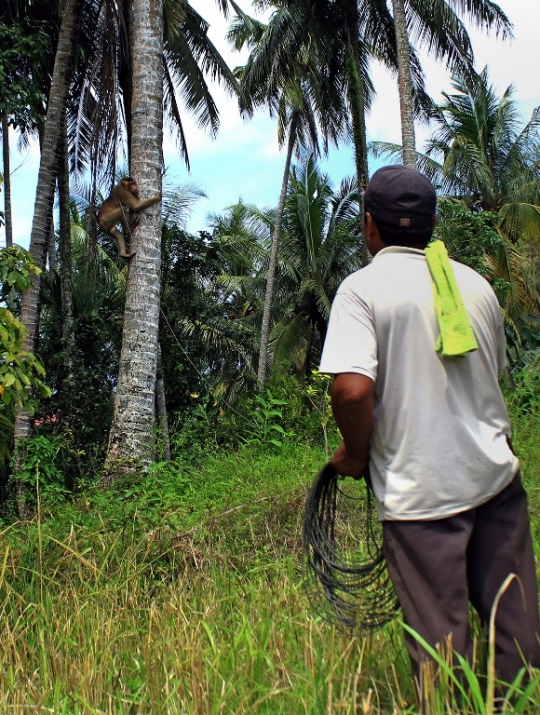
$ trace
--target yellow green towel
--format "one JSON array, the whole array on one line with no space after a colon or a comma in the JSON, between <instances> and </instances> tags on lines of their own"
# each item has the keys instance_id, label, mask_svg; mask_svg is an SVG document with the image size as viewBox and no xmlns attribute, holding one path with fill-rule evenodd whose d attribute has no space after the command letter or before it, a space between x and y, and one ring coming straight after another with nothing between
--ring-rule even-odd
<instances>
[{"instance_id":1,"label":"yellow green towel","mask_svg":"<svg viewBox=\"0 0 540 715\"><path fill-rule=\"evenodd\" d=\"M467 311L463 303L455 278L453 269L445 246L442 241L438 240L429 244L425 250L425 254L433 282L436 315L440 332L435 348L443 357L459 357L478 348Z\"/></svg>"}]
</instances>

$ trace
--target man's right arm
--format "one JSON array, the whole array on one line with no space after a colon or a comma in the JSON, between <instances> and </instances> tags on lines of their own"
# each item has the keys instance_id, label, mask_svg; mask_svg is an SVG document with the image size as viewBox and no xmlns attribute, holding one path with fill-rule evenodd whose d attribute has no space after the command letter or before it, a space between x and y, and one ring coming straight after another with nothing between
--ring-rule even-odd
<instances>
[{"instance_id":1,"label":"man's right arm","mask_svg":"<svg viewBox=\"0 0 540 715\"><path fill-rule=\"evenodd\" d=\"M334 454L331 463L339 474L360 478L365 475L369 462L369 448L373 422L374 390L374 382L370 377L357 373L341 373L335 376L332 388L332 410L343 437L343 441Z\"/></svg>"}]
</instances>

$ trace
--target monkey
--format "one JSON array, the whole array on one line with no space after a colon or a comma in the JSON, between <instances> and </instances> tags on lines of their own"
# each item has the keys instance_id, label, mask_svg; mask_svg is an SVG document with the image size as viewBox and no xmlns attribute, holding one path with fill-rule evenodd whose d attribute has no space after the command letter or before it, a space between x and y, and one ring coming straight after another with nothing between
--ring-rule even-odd
<instances>
[{"instance_id":1,"label":"monkey","mask_svg":"<svg viewBox=\"0 0 540 715\"><path fill-rule=\"evenodd\" d=\"M139 199L139 191L137 182L130 176L122 178L120 182L114 186L109 197L103 203L98 211L97 220L101 229L113 237L120 257L130 259L135 255L134 250L128 253L126 249L125 238L131 236L131 231L137 224L137 217L132 217L129 225L126 215L126 210L137 213L153 205L161 200L161 194L157 194L150 198L142 200ZM122 224L123 232L119 231L116 227L118 223Z\"/></svg>"}]
</instances>

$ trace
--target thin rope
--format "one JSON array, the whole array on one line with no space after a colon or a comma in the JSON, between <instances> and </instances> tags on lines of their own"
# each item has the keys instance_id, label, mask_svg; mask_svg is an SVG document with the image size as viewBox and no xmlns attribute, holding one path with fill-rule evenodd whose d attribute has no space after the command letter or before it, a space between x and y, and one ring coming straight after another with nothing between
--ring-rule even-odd
<instances>
[{"instance_id":1,"label":"thin rope","mask_svg":"<svg viewBox=\"0 0 540 715\"><path fill-rule=\"evenodd\" d=\"M343 480L328 463L319 473L314 481L306 501L303 531L303 545L306 586L311 603L317 612L331 623L365 631L370 631L378 628L394 618L398 607L396 595L388 575L382 543L382 530L373 509L373 498L369 482L365 481L365 493L359 496L348 493L341 487Z\"/></svg>"}]
</instances>

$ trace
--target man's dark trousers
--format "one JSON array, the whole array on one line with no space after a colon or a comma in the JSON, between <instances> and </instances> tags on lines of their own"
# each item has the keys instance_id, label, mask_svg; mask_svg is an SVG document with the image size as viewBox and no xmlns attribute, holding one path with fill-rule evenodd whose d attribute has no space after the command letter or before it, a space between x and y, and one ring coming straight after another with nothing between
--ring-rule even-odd
<instances>
[{"instance_id":1,"label":"man's dark trousers","mask_svg":"<svg viewBox=\"0 0 540 715\"><path fill-rule=\"evenodd\" d=\"M425 521L384 521L384 543L389 574L394 584L406 623L431 645L444 644L450 633L454 652L472 659L472 642L469 619L469 601L474 606L483 623L488 623L496 595L510 572L517 576L500 598L496 612L496 664L497 678L510 684L525 662L540 668L540 631L536 574L525 491L518 473L509 486L481 506L444 519ZM421 662L427 658L426 651L408 633L406 637L415 676L419 675Z\"/></svg>"}]
</instances>

